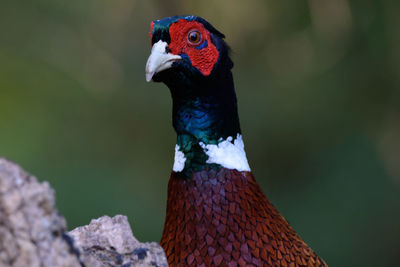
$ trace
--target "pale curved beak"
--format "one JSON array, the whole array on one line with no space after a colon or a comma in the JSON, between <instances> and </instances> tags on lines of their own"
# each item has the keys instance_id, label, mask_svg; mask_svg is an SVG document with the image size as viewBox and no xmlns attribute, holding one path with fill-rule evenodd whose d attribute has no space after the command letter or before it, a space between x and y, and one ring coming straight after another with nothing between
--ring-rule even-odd
<instances>
[{"instance_id":1,"label":"pale curved beak","mask_svg":"<svg viewBox=\"0 0 400 267\"><path fill-rule=\"evenodd\" d=\"M171 67L174 61L176 61L182 59L181 56L172 54L167 52L167 48L168 44L166 42L159 40L158 42L153 45L151 53L147 61L146 66L145 73L146 71L146 80L147 82L151 81L152 77L157 73L167 69Z\"/></svg>"}]
</instances>

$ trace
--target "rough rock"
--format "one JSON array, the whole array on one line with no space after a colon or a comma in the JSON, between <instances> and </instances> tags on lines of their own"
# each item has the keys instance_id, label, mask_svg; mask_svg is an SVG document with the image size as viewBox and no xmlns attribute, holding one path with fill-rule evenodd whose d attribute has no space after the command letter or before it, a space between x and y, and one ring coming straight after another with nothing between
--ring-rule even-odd
<instances>
[{"instance_id":1,"label":"rough rock","mask_svg":"<svg viewBox=\"0 0 400 267\"><path fill-rule=\"evenodd\" d=\"M156 243L140 243L133 235L128 221L125 216L118 215L113 218L106 216L91 221L89 225L76 228L68 234L65 219L59 214L55 205L54 191L47 182L39 183L36 178L23 171L19 166L5 159L0 158L0 266L8 266L23 267L27 266L60 267L66 267L85 266L89 267L116 266L168 266L163 249Z\"/></svg>"},{"instance_id":2,"label":"rough rock","mask_svg":"<svg viewBox=\"0 0 400 267\"><path fill-rule=\"evenodd\" d=\"M54 192L47 182L38 183L37 179L24 171L18 166L4 159L0 158L0 266L33 266L80 266L79 260L73 252L69 243L64 234L66 230L66 224L64 218L58 214L55 204Z\"/></svg>"},{"instance_id":3,"label":"rough rock","mask_svg":"<svg viewBox=\"0 0 400 267\"><path fill-rule=\"evenodd\" d=\"M118 215L112 218L105 216L91 221L89 225L79 227L69 232L70 236L74 239L76 245L79 249L82 256L82 261L89 266L159 266L161 267L168 266L164 251L156 242L146 243L140 243L133 235L127 217L122 215Z\"/></svg>"}]
</instances>

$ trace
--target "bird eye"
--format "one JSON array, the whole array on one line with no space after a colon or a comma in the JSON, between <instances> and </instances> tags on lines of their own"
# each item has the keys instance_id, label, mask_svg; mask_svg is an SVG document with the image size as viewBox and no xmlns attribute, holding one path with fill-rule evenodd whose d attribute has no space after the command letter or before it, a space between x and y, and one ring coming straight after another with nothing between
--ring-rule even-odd
<instances>
[{"instance_id":1,"label":"bird eye","mask_svg":"<svg viewBox=\"0 0 400 267\"><path fill-rule=\"evenodd\" d=\"M199 31L195 30L193 30L188 33L188 42L193 45L197 45L201 43L202 37Z\"/></svg>"}]
</instances>

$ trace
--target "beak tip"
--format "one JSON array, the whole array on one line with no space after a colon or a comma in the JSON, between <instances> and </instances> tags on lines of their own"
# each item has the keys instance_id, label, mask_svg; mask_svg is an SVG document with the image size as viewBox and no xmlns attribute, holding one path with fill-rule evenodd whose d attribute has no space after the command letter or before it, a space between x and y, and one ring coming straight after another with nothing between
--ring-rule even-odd
<instances>
[{"instance_id":1,"label":"beak tip","mask_svg":"<svg viewBox=\"0 0 400 267\"><path fill-rule=\"evenodd\" d=\"M154 74L155 73L150 73L146 72L145 78L146 76L146 81L149 82L151 81Z\"/></svg>"}]
</instances>

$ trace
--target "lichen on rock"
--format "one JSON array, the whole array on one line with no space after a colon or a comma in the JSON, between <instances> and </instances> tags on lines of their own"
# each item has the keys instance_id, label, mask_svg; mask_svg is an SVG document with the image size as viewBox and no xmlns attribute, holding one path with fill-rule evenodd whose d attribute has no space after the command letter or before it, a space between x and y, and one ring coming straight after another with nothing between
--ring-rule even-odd
<instances>
[{"instance_id":1,"label":"lichen on rock","mask_svg":"<svg viewBox=\"0 0 400 267\"><path fill-rule=\"evenodd\" d=\"M161 267L168 266L164 251L156 242L146 243L140 243L133 235L127 217L122 215L118 215L112 218L105 216L91 221L89 225L76 228L69 233L74 240L82 255L83 260L85 263L97 266L157 266Z\"/></svg>"}]
</instances>

